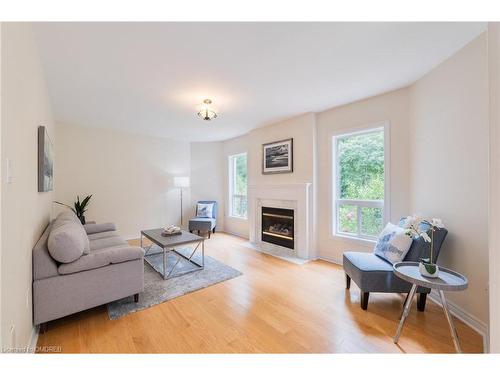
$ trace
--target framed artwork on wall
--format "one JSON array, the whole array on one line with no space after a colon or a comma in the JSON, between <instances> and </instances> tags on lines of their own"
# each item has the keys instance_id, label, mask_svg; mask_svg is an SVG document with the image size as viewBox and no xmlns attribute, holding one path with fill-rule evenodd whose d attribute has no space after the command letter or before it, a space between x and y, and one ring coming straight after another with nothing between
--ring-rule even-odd
<instances>
[{"instance_id":1,"label":"framed artwork on wall","mask_svg":"<svg viewBox=\"0 0 500 375\"><path fill-rule=\"evenodd\" d=\"M293 173L293 138L289 139L283 140L265 144L263 144L263 161L262 174Z\"/></svg>"},{"instance_id":2,"label":"framed artwork on wall","mask_svg":"<svg viewBox=\"0 0 500 375\"><path fill-rule=\"evenodd\" d=\"M53 147L52 143L44 126L39 126L38 129L38 192L47 192L53 190Z\"/></svg>"}]
</instances>

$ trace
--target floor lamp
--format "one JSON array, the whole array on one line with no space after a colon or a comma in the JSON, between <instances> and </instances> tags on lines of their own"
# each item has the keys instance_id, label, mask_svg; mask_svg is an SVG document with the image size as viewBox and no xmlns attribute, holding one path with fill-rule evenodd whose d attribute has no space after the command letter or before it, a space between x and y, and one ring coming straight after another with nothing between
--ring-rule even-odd
<instances>
[{"instance_id":1,"label":"floor lamp","mask_svg":"<svg viewBox=\"0 0 500 375\"><path fill-rule=\"evenodd\" d=\"M188 177L174 177L174 186L180 189L180 195L181 215L181 228L183 225L183 197L182 199L183 188L191 186L190 185L190 178Z\"/></svg>"}]
</instances>

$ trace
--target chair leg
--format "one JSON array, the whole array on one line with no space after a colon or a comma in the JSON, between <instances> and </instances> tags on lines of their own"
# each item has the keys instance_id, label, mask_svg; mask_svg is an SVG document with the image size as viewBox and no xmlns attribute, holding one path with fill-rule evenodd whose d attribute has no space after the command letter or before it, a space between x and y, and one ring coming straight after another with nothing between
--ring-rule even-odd
<instances>
[{"instance_id":1,"label":"chair leg","mask_svg":"<svg viewBox=\"0 0 500 375\"><path fill-rule=\"evenodd\" d=\"M361 291L361 295L360 302L361 307L363 310L367 310L369 297L369 292L365 292Z\"/></svg>"},{"instance_id":2,"label":"chair leg","mask_svg":"<svg viewBox=\"0 0 500 375\"><path fill-rule=\"evenodd\" d=\"M346 289L350 289L351 279L349 275L347 274L345 274L346 280Z\"/></svg>"},{"instance_id":3,"label":"chair leg","mask_svg":"<svg viewBox=\"0 0 500 375\"><path fill-rule=\"evenodd\" d=\"M211 232L209 229L208 234L208 238L209 240L211 236Z\"/></svg>"},{"instance_id":4,"label":"chair leg","mask_svg":"<svg viewBox=\"0 0 500 375\"><path fill-rule=\"evenodd\" d=\"M417 310L422 312L425 311L425 307L426 303L427 293L419 293L417 299Z\"/></svg>"},{"instance_id":5,"label":"chair leg","mask_svg":"<svg viewBox=\"0 0 500 375\"><path fill-rule=\"evenodd\" d=\"M137 303L139 302L139 293L135 293L137 294L134 294L134 302Z\"/></svg>"},{"instance_id":6,"label":"chair leg","mask_svg":"<svg viewBox=\"0 0 500 375\"><path fill-rule=\"evenodd\" d=\"M47 330L47 323L45 322L46 323L41 323L39 326L39 332L40 334L44 334Z\"/></svg>"},{"instance_id":7,"label":"chair leg","mask_svg":"<svg viewBox=\"0 0 500 375\"><path fill-rule=\"evenodd\" d=\"M216 227L214 227L212 231L213 231L214 234L216 230Z\"/></svg>"}]
</instances>

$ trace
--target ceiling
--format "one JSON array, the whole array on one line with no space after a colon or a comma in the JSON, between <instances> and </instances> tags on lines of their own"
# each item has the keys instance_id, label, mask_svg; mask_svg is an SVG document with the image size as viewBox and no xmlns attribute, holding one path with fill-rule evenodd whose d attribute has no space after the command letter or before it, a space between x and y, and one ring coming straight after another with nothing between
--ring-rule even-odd
<instances>
[{"instance_id":1,"label":"ceiling","mask_svg":"<svg viewBox=\"0 0 500 375\"><path fill-rule=\"evenodd\" d=\"M306 112L316 112L409 85L486 30L486 23L37 23L35 30L56 120L62 123L116 129L149 135L192 141L208 141L228 139L245 133L254 128ZM204 122L196 116L196 107L206 98L211 98L221 114L215 121Z\"/></svg>"}]
</instances>

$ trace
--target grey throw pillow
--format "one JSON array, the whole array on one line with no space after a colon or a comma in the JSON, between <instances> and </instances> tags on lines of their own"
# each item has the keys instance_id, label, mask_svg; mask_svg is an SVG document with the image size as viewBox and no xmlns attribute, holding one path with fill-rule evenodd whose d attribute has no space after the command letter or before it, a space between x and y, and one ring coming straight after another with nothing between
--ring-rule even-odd
<instances>
[{"instance_id":1,"label":"grey throw pillow","mask_svg":"<svg viewBox=\"0 0 500 375\"><path fill-rule=\"evenodd\" d=\"M81 222L73 211L69 210L64 210L63 212L59 213L55 220L53 221L51 229L52 231L67 223L73 223L82 228L85 233L86 233L85 229L81 223ZM88 254L90 250L88 246L84 251L84 254Z\"/></svg>"},{"instance_id":2,"label":"grey throw pillow","mask_svg":"<svg viewBox=\"0 0 500 375\"><path fill-rule=\"evenodd\" d=\"M85 253L89 253L90 247L89 240L87 235L81 224L79 225L74 222L67 222L51 230L48 240L48 249L51 256L57 261L61 263L70 263L80 258Z\"/></svg>"},{"instance_id":3,"label":"grey throw pillow","mask_svg":"<svg viewBox=\"0 0 500 375\"><path fill-rule=\"evenodd\" d=\"M63 225L67 223L72 222L76 223L78 221L79 223L79 220L73 211L67 210L64 211L58 214L58 216L54 220L52 226L52 230Z\"/></svg>"}]
</instances>

